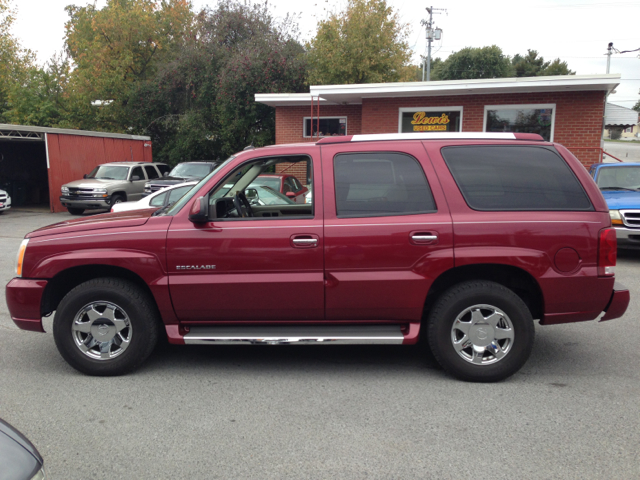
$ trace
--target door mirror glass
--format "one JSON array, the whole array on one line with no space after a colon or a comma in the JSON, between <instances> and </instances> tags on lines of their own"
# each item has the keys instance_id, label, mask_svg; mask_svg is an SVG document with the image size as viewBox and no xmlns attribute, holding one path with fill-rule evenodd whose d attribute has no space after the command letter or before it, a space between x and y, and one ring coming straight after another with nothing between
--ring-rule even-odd
<instances>
[{"instance_id":1,"label":"door mirror glass","mask_svg":"<svg viewBox=\"0 0 640 480\"><path fill-rule=\"evenodd\" d=\"M253 205L258 204L259 196L257 189L253 188L249 188L245 190L245 194L248 201Z\"/></svg>"}]
</instances>

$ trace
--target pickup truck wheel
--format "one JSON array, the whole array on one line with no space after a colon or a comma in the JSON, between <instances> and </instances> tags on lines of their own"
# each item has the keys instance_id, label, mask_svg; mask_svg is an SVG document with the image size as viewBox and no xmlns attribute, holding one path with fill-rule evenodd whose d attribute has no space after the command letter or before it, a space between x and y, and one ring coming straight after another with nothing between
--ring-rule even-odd
<instances>
[{"instance_id":1,"label":"pickup truck wheel","mask_svg":"<svg viewBox=\"0 0 640 480\"><path fill-rule=\"evenodd\" d=\"M123 195L119 194L116 194L112 196L110 205L112 206L116 204L125 202L125 198Z\"/></svg>"},{"instance_id":2,"label":"pickup truck wheel","mask_svg":"<svg viewBox=\"0 0 640 480\"><path fill-rule=\"evenodd\" d=\"M69 292L60 302L54 319L53 332L57 348L63 357L69 364L82 373L99 376L121 375L134 369L143 363L153 350L157 342L160 326L156 305L146 292L130 281L117 278L99 278L82 283Z\"/></svg>"},{"instance_id":3,"label":"pickup truck wheel","mask_svg":"<svg viewBox=\"0 0 640 480\"><path fill-rule=\"evenodd\" d=\"M521 298L508 288L490 281L471 281L458 284L446 291L436 302L429 315L427 328L429 345L434 355L446 372L464 381L487 382L500 381L512 375L522 367L530 355L533 346L535 331L531 314L528 308Z\"/></svg>"},{"instance_id":4,"label":"pickup truck wheel","mask_svg":"<svg viewBox=\"0 0 640 480\"><path fill-rule=\"evenodd\" d=\"M69 207L68 209L67 207L68 212L72 215L82 215L84 211L84 209L78 208L73 208Z\"/></svg>"}]
</instances>

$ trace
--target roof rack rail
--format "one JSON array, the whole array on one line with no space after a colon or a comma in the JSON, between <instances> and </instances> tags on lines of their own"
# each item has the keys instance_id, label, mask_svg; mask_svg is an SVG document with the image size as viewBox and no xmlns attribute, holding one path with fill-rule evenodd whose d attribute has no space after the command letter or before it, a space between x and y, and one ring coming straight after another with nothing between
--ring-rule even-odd
<instances>
[{"instance_id":1,"label":"roof rack rail","mask_svg":"<svg viewBox=\"0 0 640 480\"><path fill-rule=\"evenodd\" d=\"M500 132L433 132L431 133L399 133L377 134L368 134L341 136L335 136L322 138L315 143L318 144L324 144L354 142L396 140L513 140L536 141L544 141L543 137L538 134L526 133Z\"/></svg>"}]
</instances>

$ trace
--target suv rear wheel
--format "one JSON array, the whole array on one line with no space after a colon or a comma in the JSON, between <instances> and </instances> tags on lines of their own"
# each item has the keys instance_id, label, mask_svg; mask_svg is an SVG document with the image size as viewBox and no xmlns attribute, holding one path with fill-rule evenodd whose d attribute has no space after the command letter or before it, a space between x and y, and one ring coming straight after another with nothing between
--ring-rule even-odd
<instances>
[{"instance_id":1,"label":"suv rear wheel","mask_svg":"<svg viewBox=\"0 0 640 480\"><path fill-rule=\"evenodd\" d=\"M139 367L152 352L158 339L160 325L156 305L146 292L132 282L117 278L99 278L82 283L69 292L60 302L54 319L53 332L57 348L68 363L82 373L100 376L121 375Z\"/></svg>"},{"instance_id":2,"label":"suv rear wheel","mask_svg":"<svg viewBox=\"0 0 640 480\"><path fill-rule=\"evenodd\" d=\"M518 371L528 359L533 346L535 331L531 314L528 308L519 296L505 286L489 281L470 281L453 286L438 299L428 318L428 339L432 352L445 371L458 378L467 381L490 382L503 380Z\"/></svg>"}]
</instances>

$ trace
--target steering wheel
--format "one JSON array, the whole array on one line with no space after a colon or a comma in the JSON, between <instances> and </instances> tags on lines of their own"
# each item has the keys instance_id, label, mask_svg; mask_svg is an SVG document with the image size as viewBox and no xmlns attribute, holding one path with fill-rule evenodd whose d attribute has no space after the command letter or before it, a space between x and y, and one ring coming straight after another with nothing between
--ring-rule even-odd
<instances>
[{"instance_id":1,"label":"steering wheel","mask_svg":"<svg viewBox=\"0 0 640 480\"><path fill-rule=\"evenodd\" d=\"M243 217L254 217L251 206L244 192L238 190L233 198L234 206L239 216Z\"/></svg>"}]
</instances>

